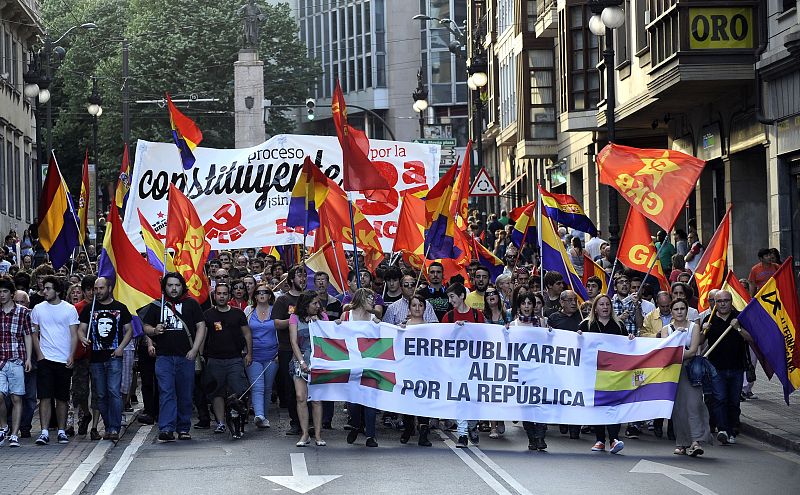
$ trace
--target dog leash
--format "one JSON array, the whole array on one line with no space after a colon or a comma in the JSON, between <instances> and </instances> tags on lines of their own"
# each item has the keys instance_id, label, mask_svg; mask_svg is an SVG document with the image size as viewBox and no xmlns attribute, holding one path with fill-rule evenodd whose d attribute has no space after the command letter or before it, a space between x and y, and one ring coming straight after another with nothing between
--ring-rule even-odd
<instances>
[{"instance_id":1,"label":"dog leash","mask_svg":"<svg viewBox=\"0 0 800 495\"><path fill-rule=\"evenodd\" d=\"M269 363L249 386L238 399L238 400L242 400L242 399L253 386L263 375L270 367L274 362L275 361L270 361Z\"/></svg>"}]
</instances>

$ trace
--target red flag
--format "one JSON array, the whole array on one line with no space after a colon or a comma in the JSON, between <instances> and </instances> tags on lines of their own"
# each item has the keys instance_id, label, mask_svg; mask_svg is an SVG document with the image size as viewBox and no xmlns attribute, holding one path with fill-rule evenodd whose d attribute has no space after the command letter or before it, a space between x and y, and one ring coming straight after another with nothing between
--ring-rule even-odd
<instances>
[{"instance_id":1,"label":"red flag","mask_svg":"<svg viewBox=\"0 0 800 495\"><path fill-rule=\"evenodd\" d=\"M202 303L208 298L209 284L204 272L204 265L210 252L210 245L205 236L205 229L192 203L174 184L170 184L168 203L168 212L166 234L166 248L175 248L174 261L175 268L186 280L190 296Z\"/></svg>"},{"instance_id":2,"label":"red flag","mask_svg":"<svg viewBox=\"0 0 800 495\"><path fill-rule=\"evenodd\" d=\"M669 232L685 204L687 198L694 189L705 162L699 159L674 150L652 149L641 149L619 145L613 143L606 146L596 157L601 183L612 186L629 201L632 207Z\"/></svg>"},{"instance_id":3,"label":"red flag","mask_svg":"<svg viewBox=\"0 0 800 495\"><path fill-rule=\"evenodd\" d=\"M657 251L651 237L646 218L636 210L631 208L621 237L618 252L618 259L624 265L635 270L646 273L649 271L651 276L656 277L662 290L669 291L670 287L657 256ZM651 271L649 267L655 263Z\"/></svg>"},{"instance_id":4,"label":"red flag","mask_svg":"<svg viewBox=\"0 0 800 495\"><path fill-rule=\"evenodd\" d=\"M727 211L697 265L694 275L698 290L698 303L697 310L702 312L709 308L708 295L710 291L721 287L727 264L727 253L730 234L730 220L731 206Z\"/></svg>"},{"instance_id":5,"label":"red flag","mask_svg":"<svg viewBox=\"0 0 800 495\"><path fill-rule=\"evenodd\" d=\"M369 159L369 140L364 132L349 125L347 121L347 112L344 97L337 79L331 105L332 117L335 125L338 138L342 149L344 178L343 189L347 191L369 191L365 196L378 200L373 190L385 190L393 188L391 183L381 172L379 168L373 165ZM386 196L386 193L377 193L378 196Z\"/></svg>"},{"instance_id":6,"label":"red flag","mask_svg":"<svg viewBox=\"0 0 800 495\"><path fill-rule=\"evenodd\" d=\"M424 239L425 207L424 200L411 195L406 195L403 201L398 219L397 227L392 251L397 252L405 252L417 254L420 258L424 257Z\"/></svg>"}]
</instances>

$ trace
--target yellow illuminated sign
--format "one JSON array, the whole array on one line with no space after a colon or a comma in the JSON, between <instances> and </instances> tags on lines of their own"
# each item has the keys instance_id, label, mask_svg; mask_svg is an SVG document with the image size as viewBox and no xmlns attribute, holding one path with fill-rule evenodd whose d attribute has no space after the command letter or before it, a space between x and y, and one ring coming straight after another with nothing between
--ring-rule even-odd
<instances>
[{"instance_id":1,"label":"yellow illuminated sign","mask_svg":"<svg viewBox=\"0 0 800 495\"><path fill-rule=\"evenodd\" d=\"M690 49L741 49L754 48L753 35L754 25L751 7L738 7L736 8L689 8L690 34Z\"/></svg>"}]
</instances>

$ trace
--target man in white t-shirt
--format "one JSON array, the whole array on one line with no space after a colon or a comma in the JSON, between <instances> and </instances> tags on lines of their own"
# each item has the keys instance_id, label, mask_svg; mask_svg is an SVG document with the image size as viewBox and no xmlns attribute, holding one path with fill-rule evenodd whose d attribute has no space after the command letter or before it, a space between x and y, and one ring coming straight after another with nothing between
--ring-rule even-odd
<instances>
[{"instance_id":1,"label":"man in white t-shirt","mask_svg":"<svg viewBox=\"0 0 800 495\"><path fill-rule=\"evenodd\" d=\"M68 403L70 392L73 359L77 344L79 319L75 307L60 298L63 286L60 280L54 276L46 276L43 281L44 301L36 305L31 312L31 320L33 331L36 337L33 341L38 362L37 373L37 394L40 401L39 409L42 432L36 441L36 445L47 445L49 441L49 432L47 428L50 422L52 414L51 399L55 399L58 430L58 443L65 444L69 442L65 432Z\"/></svg>"}]
</instances>

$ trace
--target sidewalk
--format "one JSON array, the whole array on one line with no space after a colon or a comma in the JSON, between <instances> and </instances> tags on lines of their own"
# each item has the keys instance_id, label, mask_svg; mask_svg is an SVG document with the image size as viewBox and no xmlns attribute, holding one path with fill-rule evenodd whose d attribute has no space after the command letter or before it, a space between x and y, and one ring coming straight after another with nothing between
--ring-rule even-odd
<instances>
[{"instance_id":1,"label":"sidewalk","mask_svg":"<svg viewBox=\"0 0 800 495\"><path fill-rule=\"evenodd\" d=\"M791 405L787 406L784 400L782 387L780 381L775 377L769 382L759 365L757 371L757 380L752 390L759 398L755 400L749 400L741 402L741 431L750 436L776 446L800 453L800 393L796 392L788 397Z\"/></svg>"}]
</instances>

